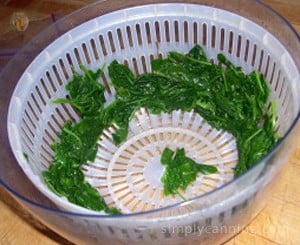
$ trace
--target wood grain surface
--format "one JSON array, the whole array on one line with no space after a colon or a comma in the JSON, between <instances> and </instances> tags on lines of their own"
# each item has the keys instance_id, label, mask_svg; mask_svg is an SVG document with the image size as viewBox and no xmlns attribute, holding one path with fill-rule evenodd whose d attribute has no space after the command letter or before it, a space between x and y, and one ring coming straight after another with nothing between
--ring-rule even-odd
<instances>
[{"instance_id":1,"label":"wood grain surface","mask_svg":"<svg viewBox=\"0 0 300 245\"><path fill-rule=\"evenodd\" d=\"M247 227L231 240L226 243L226 245L269 245L273 244L296 245L300 244L300 137L300 133L298 130L298 140L296 149L284 169L276 190L267 205L262 211ZM16 202L14 198L9 195L7 191L0 187L0 245L20 245L27 244L36 245L41 244L45 245L72 244L67 241L37 221ZM34 0L30 1L11 1L8 0L0 2L0 38L4 36L10 31L9 22L12 11L24 10L37 20L45 19L51 13L58 13L63 15L75 10L92 1L76 0L68 1L48 0L38 1ZM270 6L283 15L295 28L300 33L300 0L263 0L263 2ZM23 42L29 39L34 33L29 33L24 36Z\"/></svg>"}]
</instances>

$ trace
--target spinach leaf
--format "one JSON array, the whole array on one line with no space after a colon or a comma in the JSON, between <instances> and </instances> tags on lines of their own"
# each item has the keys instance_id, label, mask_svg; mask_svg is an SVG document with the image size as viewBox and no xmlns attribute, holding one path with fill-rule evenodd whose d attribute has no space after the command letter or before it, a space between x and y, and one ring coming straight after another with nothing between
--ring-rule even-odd
<instances>
[{"instance_id":1,"label":"spinach leaf","mask_svg":"<svg viewBox=\"0 0 300 245\"><path fill-rule=\"evenodd\" d=\"M196 45L188 52L187 56L196 60L204 62L208 62L208 59L205 52L201 46L200 45Z\"/></svg>"},{"instance_id":2,"label":"spinach leaf","mask_svg":"<svg viewBox=\"0 0 300 245\"><path fill-rule=\"evenodd\" d=\"M129 122L135 112L138 108L136 108L134 104L130 104L125 101L117 100L115 100L107 107L105 111L105 115L106 121L107 121L111 122L108 124L113 124L117 125L117 129L113 136L114 143L117 145L121 144L127 137L128 131Z\"/></svg>"},{"instance_id":3,"label":"spinach leaf","mask_svg":"<svg viewBox=\"0 0 300 245\"><path fill-rule=\"evenodd\" d=\"M77 167L80 166L88 161L94 161L96 155L97 149L97 142L99 137L102 133L104 126L102 123L102 115L99 113L94 116L85 117L81 121L74 125L72 125L71 121L67 121L63 127L60 136L59 135L60 141L55 141L52 146L55 152L54 161L56 163L61 163L70 164Z\"/></svg>"},{"instance_id":4,"label":"spinach leaf","mask_svg":"<svg viewBox=\"0 0 300 245\"><path fill-rule=\"evenodd\" d=\"M104 200L100 195L97 190L92 187L89 183L84 183L84 175L81 169L77 166L72 165L68 163L55 163L50 165L48 171L43 172L43 176L44 180L47 184L51 190L59 196L64 196L71 202L78 205L92 210L99 211L103 210L108 213L115 214L120 214L120 211L115 208L111 208L107 206Z\"/></svg>"},{"instance_id":5,"label":"spinach leaf","mask_svg":"<svg viewBox=\"0 0 300 245\"><path fill-rule=\"evenodd\" d=\"M108 68L109 76L111 80L112 85L113 85L117 92L117 95L122 97L123 96L129 96L128 91L132 90L135 77L133 73L127 66L120 64L115 60L110 63L110 64Z\"/></svg>"},{"instance_id":6,"label":"spinach leaf","mask_svg":"<svg viewBox=\"0 0 300 245\"><path fill-rule=\"evenodd\" d=\"M187 157L183 148L178 149L174 152L168 148L165 148L162 154L161 159L161 163L166 166L161 180L163 184L164 192L165 195L178 194L178 189L186 190L189 184L195 181L199 172L205 175L210 174L217 172L217 168L214 166L196 163L195 161Z\"/></svg>"},{"instance_id":7,"label":"spinach leaf","mask_svg":"<svg viewBox=\"0 0 300 245\"><path fill-rule=\"evenodd\" d=\"M66 89L69 93L71 98L69 99L65 99L61 98L53 100L54 103L69 103L80 113L81 117L83 117L95 114L101 108L105 101L104 93L105 87L98 82L98 78L102 75L103 71L102 69L99 69L95 72L87 69L83 66L80 67L84 71L84 75L81 75L75 72L72 80L66 85Z\"/></svg>"}]
</instances>

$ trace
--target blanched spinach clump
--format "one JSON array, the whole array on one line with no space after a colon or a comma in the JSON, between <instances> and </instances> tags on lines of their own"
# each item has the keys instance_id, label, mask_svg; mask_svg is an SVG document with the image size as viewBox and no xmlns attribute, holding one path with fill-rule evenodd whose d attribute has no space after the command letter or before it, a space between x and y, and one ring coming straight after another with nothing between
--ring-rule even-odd
<instances>
[{"instance_id":1,"label":"blanched spinach clump","mask_svg":"<svg viewBox=\"0 0 300 245\"><path fill-rule=\"evenodd\" d=\"M168 148L165 148L162 154L161 159L161 163L166 166L164 173L161 179L164 187L164 194L167 195L173 194L177 194L181 195L178 191L178 189L186 190L189 184L196 180L197 174L200 173L206 175L216 173L218 169L214 166L203 164L197 163L192 159L186 156L184 148L178 149L174 152Z\"/></svg>"},{"instance_id":2,"label":"blanched spinach clump","mask_svg":"<svg viewBox=\"0 0 300 245\"><path fill-rule=\"evenodd\" d=\"M66 88L70 93L70 99L58 99L53 102L58 103L69 103L78 111L82 119L74 125L70 120L65 123L59 136L59 140L54 142L52 146L55 153L53 161L48 170L43 172L44 180L51 190L60 196L64 196L71 202L80 206L97 211L104 211L111 214L118 214L121 212L113 207L108 207L103 199L96 189L93 188L90 184L85 182L81 166L88 161L94 161L97 153L97 142L104 128L108 126L103 119L103 106L105 101L104 96L104 86L97 81L102 72L101 68L95 73L82 67L84 71L84 75L75 74L72 81L67 84Z\"/></svg>"}]
</instances>

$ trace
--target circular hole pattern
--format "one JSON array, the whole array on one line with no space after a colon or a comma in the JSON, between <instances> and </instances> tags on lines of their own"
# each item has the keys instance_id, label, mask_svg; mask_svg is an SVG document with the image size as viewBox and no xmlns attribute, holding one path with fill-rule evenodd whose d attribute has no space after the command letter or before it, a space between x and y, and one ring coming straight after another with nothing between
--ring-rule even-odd
<instances>
[{"instance_id":1,"label":"circular hole pattern","mask_svg":"<svg viewBox=\"0 0 300 245\"><path fill-rule=\"evenodd\" d=\"M182 201L179 196L164 196L163 191L163 186L160 180L164 171L164 167L160 162L161 154L165 147L175 150L179 148L184 148L187 156L199 163L203 163L216 166L219 169L217 173L206 176L198 174L196 181L189 186L185 191L179 191L187 200L210 191L229 181L233 178L233 173L232 168L236 165L237 157L235 140L233 136L221 130L217 130L208 125L196 112L184 112L177 110L169 114L164 113L157 115L152 115L142 107L131 121L129 127L129 134L127 140L119 146L115 146L112 139L112 134L116 130L112 127L104 131L99 142L97 157L95 163L90 163L84 166L84 170L87 181L93 186L98 189L101 195L105 198L107 203L115 206L122 210L123 213L130 212L136 212L150 210L173 204Z\"/></svg>"}]
</instances>

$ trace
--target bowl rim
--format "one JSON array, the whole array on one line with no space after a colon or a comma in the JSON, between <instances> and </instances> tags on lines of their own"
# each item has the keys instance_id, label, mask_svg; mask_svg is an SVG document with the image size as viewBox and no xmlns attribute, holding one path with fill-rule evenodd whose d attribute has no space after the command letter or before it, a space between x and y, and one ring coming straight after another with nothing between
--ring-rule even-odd
<instances>
[{"instance_id":1,"label":"bowl rim","mask_svg":"<svg viewBox=\"0 0 300 245\"><path fill-rule=\"evenodd\" d=\"M213 190L188 200L189 201L183 201L170 205L152 210L137 212L130 213L126 213L119 215L115 215L87 213L82 213L67 211L60 210L55 208L49 207L32 200L15 190L8 184L0 178L0 184L5 187L8 191L26 203L42 209L48 211L58 214L77 216L94 218L97 217L105 218L120 217L131 217L142 216L154 213L162 212L166 210L187 205L190 203L202 198L207 198L207 196L211 195L224 189L228 186L239 181L251 172L252 172L272 156L279 148L287 138L288 138L298 122L300 118L300 110L299 110L291 125L289 127L287 131L284 135L276 144L268 154L262 159L251 167L251 168L242 174L228 182ZM83 11L93 7L94 5L105 2L107 2L110 0L100 0L100 1L89 4L61 18L57 22L53 23L44 30L31 39L7 64L4 68L0 75L0 80L2 75L6 71L14 64L14 61L19 54L25 51L32 41L42 35L49 30L59 23L66 21L76 15ZM276 11L264 3L259 0L255 0L255 2L262 7L276 15L277 18L280 18L295 35L299 42L300 40L300 36L291 23L280 14ZM33 61L31 60L28 65ZM188 1L183 3L189 3ZM16 159L13 160L17 161Z\"/></svg>"}]
</instances>

